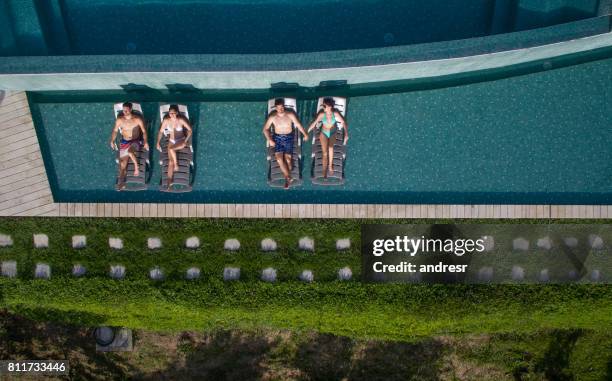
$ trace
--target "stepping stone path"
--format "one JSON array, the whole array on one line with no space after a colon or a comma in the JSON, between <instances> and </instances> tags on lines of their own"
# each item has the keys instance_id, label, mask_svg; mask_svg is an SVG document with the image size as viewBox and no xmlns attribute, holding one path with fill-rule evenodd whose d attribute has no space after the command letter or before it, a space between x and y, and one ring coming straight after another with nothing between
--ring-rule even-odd
<instances>
[{"instance_id":1,"label":"stepping stone path","mask_svg":"<svg viewBox=\"0 0 612 381\"><path fill-rule=\"evenodd\" d=\"M200 276L200 269L196 267L190 267L186 272L186 279L191 280L198 279Z\"/></svg>"},{"instance_id":2,"label":"stepping stone path","mask_svg":"<svg viewBox=\"0 0 612 381\"><path fill-rule=\"evenodd\" d=\"M86 273L86 268L80 264L75 264L74 266L73 264L72 275L76 277L84 276Z\"/></svg>"},{"instance_id":3,"label":"stepping stone path","mask_svg":"<svg viewBox=\"0 0 612 381\"><path fill-rule=\"evenodd\" d=\"M314 239L313 239L309 237L303 237L298 241L298 246L300 250L314 252L315 242L314 244Z\"/></svg>"},{"instance_id":4,"label":"stepping stone path","mask_svg":"<svg viewBox=\"0 0 612 381\"><path fill-rule=\"evenodd\" d=\"M35 267L35 278L40 279L50 279L51 275L51 269L49 265L44 263L37 263Z\"/></svg>"},{"instance_id":5,"label":"stepping stone path","mask_svg":"<svg viewBox=\"0 0 612 381\"><path fill-rule=\"evenodd\" d=\"M549 238L551 237L545 236L547 237L539 238L537 241L536 245L539 249L546 250L550 250L552 247L552 240Z\"/></svg>"},{"instance_id":6,"label":"stepping stone path","mask_svg":"<svg viewBox=\"0 0 612 381\"><path fill-rule=\"evenodd\" d=\"M338 239L336 242L336 249L339 251L341 251L350 249L351 243L350 244L350 239L346 238L347 239Z\"/></svg>"},{"instance_id":7,"label":"stepping stone path","mask_svg":"<svg viewBox=\"0 0 612 381\"><path fill-rule=\"evenodd\" d=\"M232 267L225 267L224 270L223 276L225 281L232 281L239 280L240 278L240 268Z\"/></svg>"},{"instance_id":8,"label":"stepping stone path","mask_svg":"<svg viewBox=\"0 0 612 381\"><path fill-rule=\"evenodd\" d=\"M151 238L148 238L147 243L148 249L153 250L159 249L162 247L162 243L160 238L153 237L149 237Z\"/></svg>"},{"instance_id":9,"label":"stepping stone path","mask_svg":"<svg viewBox=\"0 0 612 381\"><path fill-rule=\"evenodd\" d=\"M34 233L33 238L34 247L39 249L42 248L48 248L49 243L48 236L45 234L35 234Z\"/></svg>"},{"instance_id":10,"label":"stepping stone path","mask_svg":"<svg viewBox=\"0 0 612 381\"><path fill-rule=\"evenodd\" d=\"M10 260L8 261L3 261L0 266L0 272L2 276L10 278L13 278L17 276L17 265L16 261L12 261Z\"/></svg>"},{"instance_id":11,"label":"stepping stone path","mask_svg":"<svg viewBox=\"0 0 612 381\"><path fill-rule=\"evenodd\" d=\"M343 281L348 281L352 279L352 270L348 267L344 267L338 270L338 280Z\"/></svg>"},{"instance_id":12,"label":"stepping stone path","mask_svg":"<svg viewBox=\"0 0 612 381\"><path fill-rule=\"evenodd\" d=\"M268 252L277 250L277 242L270 238L266 238L261 241L261 250L264 251Z\"/></svg>"},{"instance_id":13,"label":"stepping stone path","mask_svg":"<svg viewBox=\"0 0 612 381\"><path fill-rule=\"evenodd\" d=\"M164 274L162 270L158 267L154 267L156 268L151 269L149 273L150 279L158 281L164 279Z\"/></svg>"},{"instance_id":14,"label":"stepping stone path","mask_svg":"<svg viewBox=\"0 0 612 381\"><path fill-rule=\"evenodd\" d=\"M483 240L484 251L489 252L493 250L495 246L494 236L487 235L480 238Z\"/></svg>"},{"instance_id":15,"label":"stepping stone path","mask_svg":"<svg viewBox=\"0 0 612 381\"><path fill-rule=\"evenodd\" d=\"M75 249L81 249L86 247L86 236L82 235L74 235L76 236L72 236L72 248Z\"/></svg>"},{"instance_id":16,"label":"stepping stone path","mask_svg":"<svg viewBox=\"0 0 612 381\"><path fill-rule=\"evenodd\" d=\"M227 239L224 244L224 249L230 251L236 251L240 249L240 242L236 239Z\"/></svg>"},{"instance_id":17,"label":"stepping stone path","mask_svg":"<svg viewBox=\"0 0 612 381\"><path fill-rule=\"evenodd\" d=\"M110 271L109 274L111 278L116 279L123 279L125 276L126 271L124 266L120 265L115 265L110 267Z\"/></svg>"},{"instance_id":18,"label":"stepping stone path","mask_svg":"<svg viewBox=\"0 0 612 381\"><path fill-rule=\"evenodd\" d=\"M314 275L312 271L310 270L303 270L300 275L299 277L301 281L308 283L311 283L314 279Z\"/></svg>"},{"instance_id":19,"label":"stepping stone path","mask_svg":"<svg viewBox=\"0 0 612 381\"><path fill-rule=\"evenodd\" d=\"M190 237L186 240L185 245L186 248L191 249L196 249L200 247L200 242L199 238L194 236L195 237Z\"/></svg>"},{"instance_id":20,"label":"stepping stone path","mask_svg":"<svg viewBox=\"0 0 612 381\"><path fill-rule=\"evenodd\" d=\"M478 280L482 282L490 282L493 278L493 268L489 266L481 267L478 273Z\"/></svg>"},{"instance_id":21,"label":"stepping stone path","mask_svg":"<svg viewBox=\"0 0 612 381\"><path fill-rule=\"evenodd\" d=\"M520 237L513 240L513 250L518 251L527 251L529 248L529 241L521 237Z\"/></svg>"},{"instance_id":22,"label":"stepping stone path","mask_svg":"<svg viewBox=\"0 0 612 381\"><path fill-rule=\"evenodd\" d=\"M515 281L521 281L524 279L525 273L524 269L520 266L516 266L516 265L512 267L511 276L512 280Z\"/></svg>"},{"instance_id":23,"label":"stepping stone path","mask_svg":"<svg viewBox=\"0 0 612 381\"><path fill-rule=\"evenodd\" d=\"M261 276L261 280L267 282L275 282L277 278L277 270L273 268L270 267L263 270Z\"/></svg>"},{"instance_id":24,"label":"stepping stone path","mask_svg":"<svg viewBox=\"0 0 612 381\"><path fill-rule=\"evenodd\" d=\"M577 247L578 243L578 239L574 237L568 237L564 238L564 243L567 247L572 248L573 248Z\"/></svg>"},{"instance_id":25,"label":"stepping stone path","mask_svg":"<svg viewBox=\"0 0 612 381\"><path fill-rule=\"evenodd\" d=\"M9 247L13 245L13 241L11 236L10 235L0 234L0 247Z\"/></svg>"},{"instance_id":26,"label":"stepping stone path","mask_svg":"<svg viewBox=\"0 0 612 381\"><path fill-rule=\"evenodd\" d=\"M589 246L593 249L596 250L600 250L604 248L604 244L603 239L599 236L594 234L590 234L588 237Z\"/></svg>"},{"instance_id":27,"label":"stepping stone path","mask_svg":"<svg viewBox=\"0 0 612 381\"><path fill-rule=\"evenodd\" d=\"M122 239L118 238L109 238L108 243L109 241L109 247L116 250L120 250L123 249L123 243Z\"/></svg>"}]
</instances>

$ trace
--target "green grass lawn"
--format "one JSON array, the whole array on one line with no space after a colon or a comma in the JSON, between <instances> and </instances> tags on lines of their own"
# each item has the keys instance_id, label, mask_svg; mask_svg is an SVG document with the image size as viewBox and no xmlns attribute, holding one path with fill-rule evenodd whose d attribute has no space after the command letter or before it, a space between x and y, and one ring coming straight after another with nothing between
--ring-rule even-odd
<instances>
[{"instance_id":1,"label":"green grass lawn","mask_svg":"<svg viewBox=\"0 0 612 381\"><path fill-rule=\"evenodd\" d=\"M304 329L352 337L403 340L432 335L503 332L529 332L540 329L565 328L600 329L612 327L612 289L607 285L451 285L369 284L360 282L359 229L362 221L351 220L303 221L262 220L142 219L2 219L0 223L0 232L11 232L15 241L14 247L0 250L0 260L13 259L19 261L18 279L1 279L2 293L1 305L30 318L87 325L108 324L154 330L173 331L223 328L255 329L261 327L280 329ZM50 263L52 270L52 280L33 280L33 269L36 262ZM241 281L225 283L221 277L224 266L241 267ZM278 269L279 282L270 285L259 280L261 270L269 266ZM32 233L43 232L50 236L49 249L32 249ZM108 278L109 264L125 264L127 271L126 279L119 281ZM276 239L280 249L275 253L260 252L259 241L266 236ZM315 238L315 253L301 252L296 246L302 235ZM73 250L70 245L72 234L87 234L88 246L81 250ZM238 253L228 253L223 250L224 239L237 237L243 245ZM203 243L199 250L184 250L184 239L192 235L198 235ZM354 280L342 282L336 280L337 269L350 266L355 274ZM195 281L184 280L184 271L192 265L202 269L202 278ZM69 274L74 263L80 263L88 267L88 275L78 280ZM158 265L166 274L166 280L159 282L148 280L148 270ZM303 269L314 270L315 283L305 285L296 279ZM159 236L165 247L154 251L146 249L146 237ZM337 253L334 240L338 238L350 238L353 244L350 250ZM124 238L125 249L117 251L108 248L108 236Z\"/></svg>"},{"instance_id":2,"label":"green grass lawn","mask_svg":"<svg viewBox=\"0 0 612 381\"><path fill-rule=\"evenodd\" d=\"M183 366L160 369L179 378L201 369L203 359L217 356L221 364L211 365L211 374L231 374L234 364L223 356L225 344L236 347L228 352L250 363L260 360L272 379L305 379L304 374L321 379L349 376L353 379L394 379L393 375L420 375L416 379L488 379L558 379L604 379L612 373L612 287L606 284L517 285L372 284L360 282L360 220L313 220L95 219L22 219L4 218L0 220L0 233L10 233L15 241L13 247L0 249L0 260L17 260L19 273L16 279L0 278L0 308L6 316L17 316L33 325L40 321L81 329L104 324L129 327L140 333L139 351L145 351L142 337L149 337L152 349L163 338L173 337L172 352ZM109 373L123 377L159 368L169 358L165 347L125 359L116 357ZM35 353L26 329L20 339L12 339L6 318L0 335L16 343L11 353ZM33 268L37 262L51 264L52 280L33 280ZM269 266L278 269L279 282L272 284L258 280L262 269ZM225 266L241 267L241 281L224 282L221 275ZM182 332L199 332L206 337L199 344L175 342ZM113 280L108 277L109 264L123 264L127 271L125 280ZM315 238L315 253L300 252L296 244L303 235ZM262 253L258 243L267 236L276 239L280 248L274 253ZM32 248L33 233L48 233L51 246L47 249ZM71 249L71 235L86 234L88 242L86 249ZM242 247L232 254L222 249L226 238L239 238ZM184 279L184 271L193 265L202 269L201 279L190 281ZM353 270L354 279L342 282L336 279L337 269L347 266ZM184 249L184 240L193 234L201 238L201 248L194 250ZM148 270L157 265L166 273L165 281L150 281ZM335 248L336 238L351 238L352 249L338 253ZM120 252L107 248L110 236L123 238L125 247ZM146 249L146 238L161 237L164 248L153 251ZM315 273L315 282L308 284L298 281L298 274L305 268ZM77 279L69 273L76 262L88 267L87 275ZM435 372L412 366L400 366L404 357L416 363L424 360ZM240 346L252 345L255 352L264 341L268 352L259 357ZM373 362L361 363L364 353L388 366L387 372ZM108 360L98 360L92 368L106 369ZM261 372L245 366L243 371ZM320 350L323 357L312 357Z\"/></svg>"}]
</instances>

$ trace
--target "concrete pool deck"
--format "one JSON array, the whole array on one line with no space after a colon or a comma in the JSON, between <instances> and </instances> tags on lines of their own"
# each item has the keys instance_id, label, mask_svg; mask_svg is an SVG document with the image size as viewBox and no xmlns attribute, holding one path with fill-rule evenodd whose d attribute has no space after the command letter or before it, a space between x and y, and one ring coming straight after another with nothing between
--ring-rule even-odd
<instances>
[{"instance_id":1,"label":"concrete pool deck","mask_svg":"<svg viewBox=\"0 0 612 381\"><path fill-rule=\"evenodd\" d=\"M25 92L8 92L0 102L0 179L0 216L48 216L71 217L201 217L224 218L588 218L612 218L612 205L486 205L380 204L186 204L164 203L60 203L54 202Z\"/></svg>"}]
</instances>

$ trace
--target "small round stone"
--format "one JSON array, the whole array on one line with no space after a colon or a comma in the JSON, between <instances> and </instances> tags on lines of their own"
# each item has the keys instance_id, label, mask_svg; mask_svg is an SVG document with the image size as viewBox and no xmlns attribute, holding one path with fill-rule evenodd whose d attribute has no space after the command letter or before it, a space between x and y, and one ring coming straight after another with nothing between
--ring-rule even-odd
<instances>
[{"instance_id":1,"label":"small round stone","mask_svg":"<svg viewBox=\"0 0 612 381\"><path fill-rule=\"evenodd\" d=\"M347 281L352 279L352 271L349 266L345 267L344 267L338 270L338 280L343 281Z\"/></svg>"},{"instance_id":2,"label":"small round stone","mask_svg":"<svg viewBox=\"0 0 612 381\"><path fill-rule=\"evenodd\" d=\"M40 279L50 279L51 275L51 269L49 265L44 263L37 263L35 267L35 278Z\"/></svg>"},{"instance_id":3,"label":"small round stone","mask_svg":"<svg viewBox=\"0 0 612 381\"><path fill-rule=\"evenodd\" d=\"M261 280L267 282L275 282L277 278L277 270L273 268L270 267L263 270L261 276Z\"/></svg>"},{"instance_id":4,"label":"small round stone","mask_svg":"<svg viewBox=\"0 0 612 381\"><path fill-rule=\"evenodd\" d=\"M224 270L223 276L225 281L235 281L240 279L240 268L232 267L225 267Z\"/></svg>"},{"instance_id":5,"label":"small round stone","mask_svg":"<svg viewBox=\"0 0 612 381\"><path fill-rule=\"evenodd\" d=\"M198 237L194 236L188 238L185 243L185 247L189 249L196 249L200 247L200 241Z\"/></svg>"},{"instance_id":6,"label":"small round stone","mask_svg":"<svg viewBox=\"0 0 612 381\"><path fill-rule=\"evenodd\" d=\"M150 237L149 239L148 237L147 243L148 249L153 250L160 249L162 246L162 242L160 238L154 237Z\"/></svg>"},{"instance_id":7,"label":"small round stone","mask_svg":"<svg viewBox=\"0 0 612 381\"><path fill-rule=\"evenodd\" d=\"M310 270L303 270L300 275L299 277L301 281L308 283L309 283L313 282L314 278L314 275L312 271Z\"/></svg>"},{"instance_id":8,"label":"small round stone","mask_svg":"<svg viewBox=\"0 0 612 381\"><path fill-rule=\"evenodd\" d=\"M186 279L191 280L198 279L200 276L200 269L196 267L190 267L186 272Z\"/></svg>"},{"instance_id":9,"label":"small round stone","mask_svg":"<svg viewBox=\"0 0 612 381\"><path fill-rule=\"evenodd\" d=\"M277 249L277 245L276 241L270 238L266 238L261 241L261 250L264 251L269 252L278 250Z\"/></svg>"},{"instance_id":10,"label":"small round stone","mask_svg":"<svg viewBox=\"0 0 612 381\"><path fill-rule=\"evenodd\" d=\"M39 249L42 248L48 248L49 244L48 236L45 234L34 234L33 237L34 247Z\"/></svg>"},{"instance_id":11,"label":"small round stone","mask_svg":"<svg viewBox=\"0 0 612 381\"><path fill-rule=\"evenodd\" d=\"M315 247L314 239L313 239L309 237L303 237L299 239L298 245L300 250L313 252Z\"/></svg>"},{"instance_id":12,"label":"small round stone","mask_svg":"<svg viewBox=\"0 0 612 381\"><path fill-rule=\"evenodd\" d=\"M336 248L338 251L342 251L350 249L351 244L350 239L346 238L344 239L338 239L336 242Z\"/></svg>"},{"instance_id":13,"label":"small round stone","mask_svg":"<svg viewBox=\"0 0 612 381\"><path fill-rule=\"evenodd\" d=\"M240 249L240 242L236 239L227 239L224 244L224 249L230 251L236 251Z\"/></svg>"}]
</instances>

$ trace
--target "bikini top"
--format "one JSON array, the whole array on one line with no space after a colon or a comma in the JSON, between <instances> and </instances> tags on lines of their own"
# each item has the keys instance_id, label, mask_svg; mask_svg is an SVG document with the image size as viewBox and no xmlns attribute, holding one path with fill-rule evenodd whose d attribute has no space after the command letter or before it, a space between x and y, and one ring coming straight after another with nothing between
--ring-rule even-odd
<instances>
[{"instance_id":1,"label":"bikini top","mask_svg":"<svg viewBox=\"0 0 612 381\"><path fill-rule=\"evenodd\" d=\"M321 121L322 121L323 125L330 126L332 126L337 122L335 117L335 113L333 110L332 113L331 121L328 120L328 117L326 113L324 113L324 114Z\"/></svg>"},{"instance_id":2,"label":"bikini top","mask_svg":"<svg viewBox=\"0 0 612 381\"><path fill-rule=\"evenodd\" d=\"M166 128L165 129L166 135L168 135L172 129L179 132L182 131L183 131L183 126L179 123L178 118L177 119L174 123L170 122L168 124ZM178 123L179 125L180 126L176 127Z\"/></svg>"}]
</instances>

